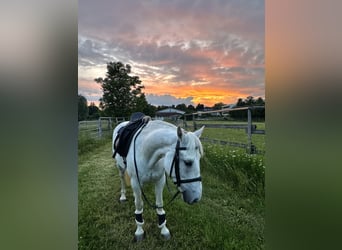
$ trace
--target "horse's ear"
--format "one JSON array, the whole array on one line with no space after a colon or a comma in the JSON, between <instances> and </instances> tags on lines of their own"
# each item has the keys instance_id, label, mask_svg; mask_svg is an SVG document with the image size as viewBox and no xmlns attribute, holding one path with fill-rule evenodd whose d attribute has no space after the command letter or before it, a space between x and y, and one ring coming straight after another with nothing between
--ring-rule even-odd
<instances>
[{"instance_id":1,"label":"horse's ear","mask_svg":"<svg viewBox=\"0 0 342 250\"><path fill-rule=\"evenodd\" d=\"M182 130L180 126L178 126L177 131L178 138L181 140L182 138L182 134L183 134Z\"/></svg>"},{"instance_id":2,"label":"horse's ear","mask_svg":"<svg viewBox=\"0 0 342 250\"><path fill-rule=\"evenodd\" d=\"M199 139L203 131L205 126L202 126L200 129L193 132Z\"/></svg>"}]
</instances>

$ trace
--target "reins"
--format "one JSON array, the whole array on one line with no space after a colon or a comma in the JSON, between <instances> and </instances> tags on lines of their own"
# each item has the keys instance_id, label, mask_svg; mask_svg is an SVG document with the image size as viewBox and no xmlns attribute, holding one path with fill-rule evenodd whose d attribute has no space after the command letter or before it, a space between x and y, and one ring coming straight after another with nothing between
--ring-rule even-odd
<instances>
[{"instance_id":1,"label":"reins","mask_svg":"<svg viewBox=\"0 0 342 250\"><path fill-rule=\"evenodd\" d=\"M140 189L143 197L147 204L152 208L156 209L165 207L175 200L175 199L181 192L179 189L181 183L188 183L197 181L201 181L201 176L195 178L182 180L180 177L179 164L179 151L181 150L185 150L188 148L184 147L180 147L180 141L178 140L176 145L174 158L173 159L169 175L171 179L172 178L172 174L173 166L175 166L176 183L174 180L174 184L177 184L178 189L176 193L173 196L167 203L166 205L160 207L151 203L147 198L143 190L140 180L138 172L138 170L136 162L136 148L135 150L136 143L136 139L147 124L147 122L145 122L135 136L133 144L134 148L133 152L134 156L134 164L137 178ZM167 175L166 177L166 183L167 181ZM167 186L169 190L169 186L167 185Z\"/></svg>"}]
</instances>

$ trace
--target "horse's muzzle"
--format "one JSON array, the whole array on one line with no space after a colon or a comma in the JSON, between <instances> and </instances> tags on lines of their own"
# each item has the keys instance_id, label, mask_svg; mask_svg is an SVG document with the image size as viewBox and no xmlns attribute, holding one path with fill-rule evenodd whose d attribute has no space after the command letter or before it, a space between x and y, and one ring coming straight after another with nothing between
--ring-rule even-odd
<instances>
[{"instance_id":1,"label":"horse's muzzle","mask_svg":"<svg viewBox=\"0 0 342 250\"><path fill-rule=\"evenodd\" d=\"M199 198L195 198L190 204L193 204L199 201Z\"/></svg>"},{"instance_id":2,"label":"horse's muzzle","mask_svg":"<svg viewBox=\"0 0 342 250\"><path fill-rule=\"evenodd\" d=\"M191 205L199 201L201 197L197 195L196 196L193 192L189 191L185 191L181 194L183 195L183 200L187 203Z\"/></svg>"},{"instance_id":3,"label":"horse's muzzle","mask_svg":"<svg viewBox=\"0 0 342 250\"><path fill-rule=\"evenodd\" d=\"M195 199L189 201L185 201L190 205L194 205L193 204L199 201L199 198L195 198Z\"/></svg>"}]
</instances>

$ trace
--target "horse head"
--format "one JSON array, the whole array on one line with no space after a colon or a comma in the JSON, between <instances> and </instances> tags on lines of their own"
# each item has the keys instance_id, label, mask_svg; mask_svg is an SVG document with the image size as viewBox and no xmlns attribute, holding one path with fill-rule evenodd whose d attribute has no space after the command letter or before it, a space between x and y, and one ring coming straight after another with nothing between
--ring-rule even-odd
<instances>
[{"instance_id":1,"label":"horse head","mask_svg":"<svg viewBox=\"0 0 342 250\"><path fill-rule=\"evenodd\" d=\"M175 173L176 183L183 196L183 200L188 204L192 204L200 200L202 195L202 187L200 171L200 159L203 154L203 150L202 145L199 139L203 131L204 127L194 132L187 132L179 127L177 128L178 142L176 148L176 156L178 153L178 157L175 157ZM178 171L177 168L177 163L178 165ZM178 159L178 163L176 162Z\"/></svg>"}]
</instances>

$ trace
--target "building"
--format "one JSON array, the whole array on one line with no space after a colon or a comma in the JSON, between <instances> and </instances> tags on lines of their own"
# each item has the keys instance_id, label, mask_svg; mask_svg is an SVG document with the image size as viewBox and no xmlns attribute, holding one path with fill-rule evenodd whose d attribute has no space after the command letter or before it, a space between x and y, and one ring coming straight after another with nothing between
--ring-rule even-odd
<instances>
[{"instance_id":1,"label":"building","mask_svg":"<svg viewBox=\"0 0 342 250\"><path fill-rule=\"evenodd\" d=\"M186 112L172 108L168 108L166 109L160 110L156 112L156 119L159 119L163 120L165 118L176 120L184 114Z\"/></svg>"},{"instance_id":2,"label":"building","mask_svg":"<svg viewBox=\"0 0 342 250\"><path fill-rule=\"evenodd\" d=\"M222 109L228 108L231 109L235 108L238 106L235 104L230 104L223 106Z\"/></svg>"}]
</instances>

